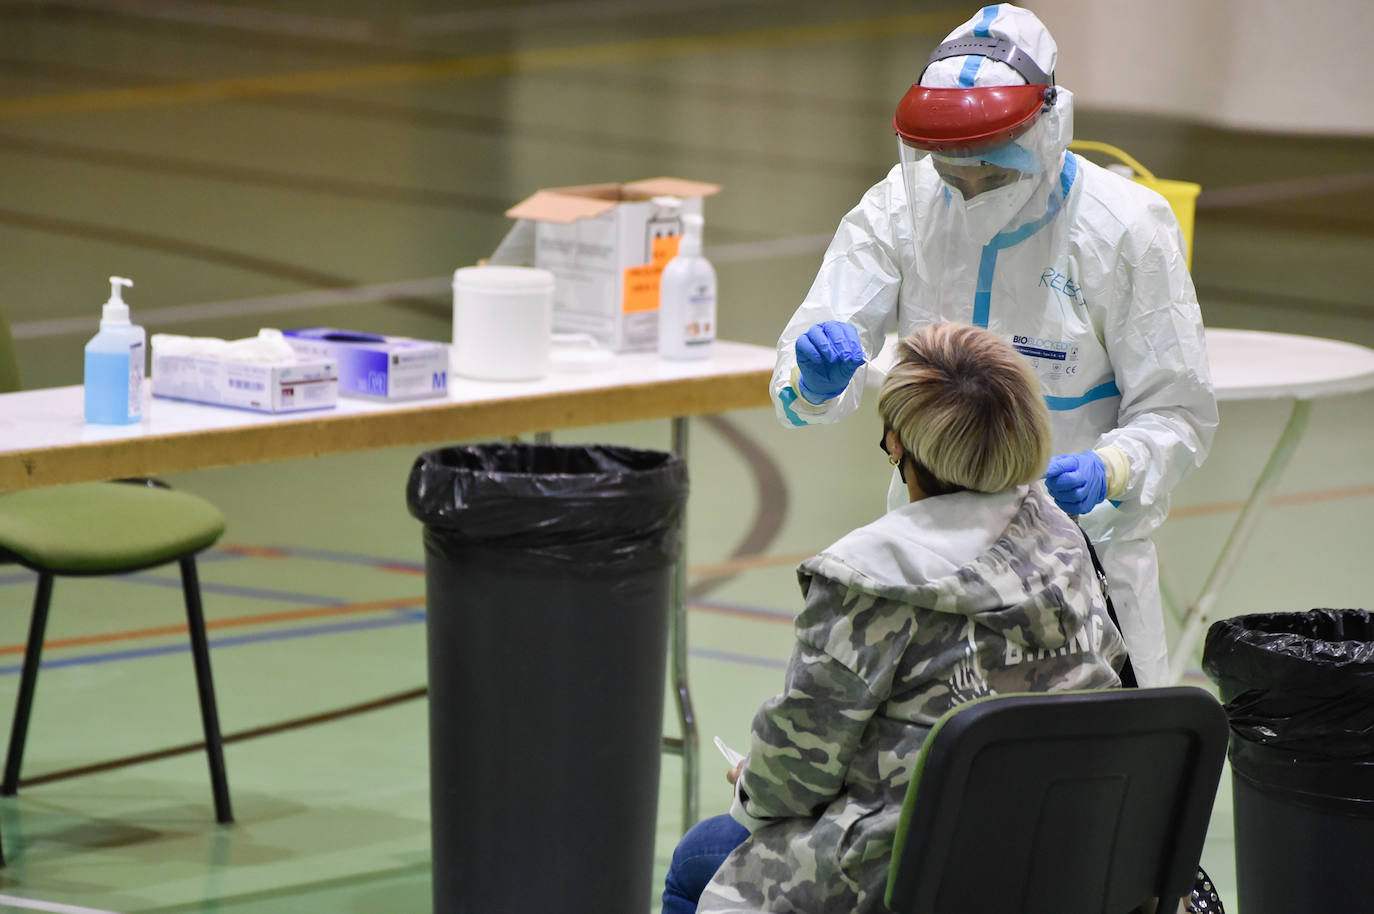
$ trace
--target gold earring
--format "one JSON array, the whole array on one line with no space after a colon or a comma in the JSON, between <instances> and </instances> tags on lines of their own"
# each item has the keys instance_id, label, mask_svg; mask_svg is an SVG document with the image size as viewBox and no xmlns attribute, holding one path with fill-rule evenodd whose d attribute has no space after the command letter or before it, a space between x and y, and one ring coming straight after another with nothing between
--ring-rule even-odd
<instances>
[{"instance_id":1,"label":"gold earring","mask_svg":"<svg viewBox=\"0 0 1374 914\"><path fill-rule=\"evenodd\" d=\"M889 455L888 460L889 464L895 467L899 465L900 460L897 456Z\"/></svg>"}]
</instances>

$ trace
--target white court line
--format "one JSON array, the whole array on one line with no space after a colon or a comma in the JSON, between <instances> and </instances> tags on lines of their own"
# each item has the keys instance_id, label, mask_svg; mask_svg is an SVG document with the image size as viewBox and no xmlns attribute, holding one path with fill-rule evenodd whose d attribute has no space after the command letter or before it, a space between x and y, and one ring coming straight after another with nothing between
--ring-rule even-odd
<instances>
[{"instance_id":1,"label":"white court line","mask_svg":"<svg viewBox=\"0 0 1374 914\"><path fill-rule=\"evenodd\" d=\"M1198 198L1197 207L1202 210L1209 207L1240 206L1332 195L1374 187L1374 171L1324 175L1211 189L1204 188Z\"/></svg>"},{"instance_id":2,"label":"white court line","mask_svg":"<svg viewBox=\"0 0 1374 914\"><path fill-rule=\"evenodd\" d=\"M233 300L156 308L136 308L135 314L142 326L176 322L184 323L254 314L279 314L300 310L393 300L402 298L449 294L452 276L437 277ZM704 254L714 263L748 262L822 252L832 238L827 234L705 247ZM98 315L14 323L11 328L15 340L33 339L93 333L98 325Z\"/></svg>"},{"instance_id":3,"label":"white court line","mask_svg":"<svg viewBox=\"0 0 1374 914\"><path fill-rule=\"evenodd\" d=\"M451 287L451 276L357 286L338 289L315 290L291 294L157 308L136 309L134 313L143 326L163 322L188 322L216 319L244 314L267 314L359 303L389 300L445 292ZM78 317L25 322L12 325L12 333L15 340L40 338L92 332L98 325L98 315L94 317Z\"/></svg>"},{"instance_id":4,"label":"white court line","mask_svg":"<svg viewBox=\"0 0 1374 914\"><path fill-rule=\"evenodd\" d=\"M22 909L49 912L56 914L117 914L117 912L78 906L47 902L7 895L0 895L0 905L8 906Z\"/></svg>"},{"instance_id":5,"label":"white court line","mask_svg":"<svg viewBox=\"0 0 1374 914\"><path fill-rule=\"evenodd\" d=\"M742 242L728 245L706 246L702 252L712 263L752 262L808 254L823 253L834 236L830 233L750 242Z\"/></svg>"}]
</instances>

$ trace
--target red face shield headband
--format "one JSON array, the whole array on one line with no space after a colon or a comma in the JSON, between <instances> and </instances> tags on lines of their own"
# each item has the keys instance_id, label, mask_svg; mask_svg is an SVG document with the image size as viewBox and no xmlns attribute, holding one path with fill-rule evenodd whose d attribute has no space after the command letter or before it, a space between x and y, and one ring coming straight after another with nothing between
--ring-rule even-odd
<instances>
[{"instance_id":1,"label":"red face shield headband","mask_svg":"<svg viewBox=\"0 0 1374 914\"><path fill-rule=\"evenodd\" d=\"M1007 40L1000 38L968 38L945 43L936 48L927 63L955 56L980 55L1009 65L1027 81L1027 85L959 88L928 88L915 83L898 103L893 123L896 133L909 145L922 150L962 156L1007 143L1029 130L1041 113L1053 105L1056 94L1052 75L1045 74L1031 58Z\"/></svg>"}]
</instances>

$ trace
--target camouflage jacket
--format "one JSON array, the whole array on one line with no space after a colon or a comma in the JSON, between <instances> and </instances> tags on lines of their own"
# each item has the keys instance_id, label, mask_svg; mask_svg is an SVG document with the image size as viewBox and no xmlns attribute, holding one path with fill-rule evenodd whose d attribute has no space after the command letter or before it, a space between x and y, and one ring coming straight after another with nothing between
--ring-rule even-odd
<instances>
[{"instance_id":1,"label":"camouflage jacket","mask_svg":"<svg viewBox=\"0 0 1374 914\"><path fill-rule=\"evenodd\" d=\"M1110 620L1081 534L1038 484L999 494L963 492L926 499L896 508L800 565L798 573L806 604L795 624L797 638L782 693L764 702L753 720L749 758L739 782L732 814L753 833L724 863L701 899L699 912L810 911L881 912L893 835L917 753L932 724L952 706L987 694L1116 686L1124 647Z\"/></svg>"}]
</instances>

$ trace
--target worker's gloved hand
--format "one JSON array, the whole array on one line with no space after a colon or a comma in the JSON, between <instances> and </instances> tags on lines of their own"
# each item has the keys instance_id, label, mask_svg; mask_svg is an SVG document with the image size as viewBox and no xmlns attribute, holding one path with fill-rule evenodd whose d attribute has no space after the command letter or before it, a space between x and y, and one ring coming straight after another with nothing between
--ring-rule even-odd
<instances>
[{"instance_id":1,"label":"worker's gloved hand","mask_svg":"<svg viewBox=\"0 0 1374 914\"><path fill-rule=\"evenodd\" d=\"M1085 515L1106 497L1107 489L1106 468L1101 458L1090 450L1079 453L1055 456L1050 460L1045 476L1048 491L1058 506L1069 515Z\"/></svg>"},{"instance_id":2,"label":"worker's gloved hand","mask_svg":"<svg viewBox=\"0 0 1374 914\"><path fill-rule=\"evenodd\" d=\"M796 340L795 348L797 365L799 370L799 394L810 403L818 404L834 398L844 391L855 372L865 362L866 358L855 327L844 321L825 321L814 325Z\"/></svg>"}]
</instances>

